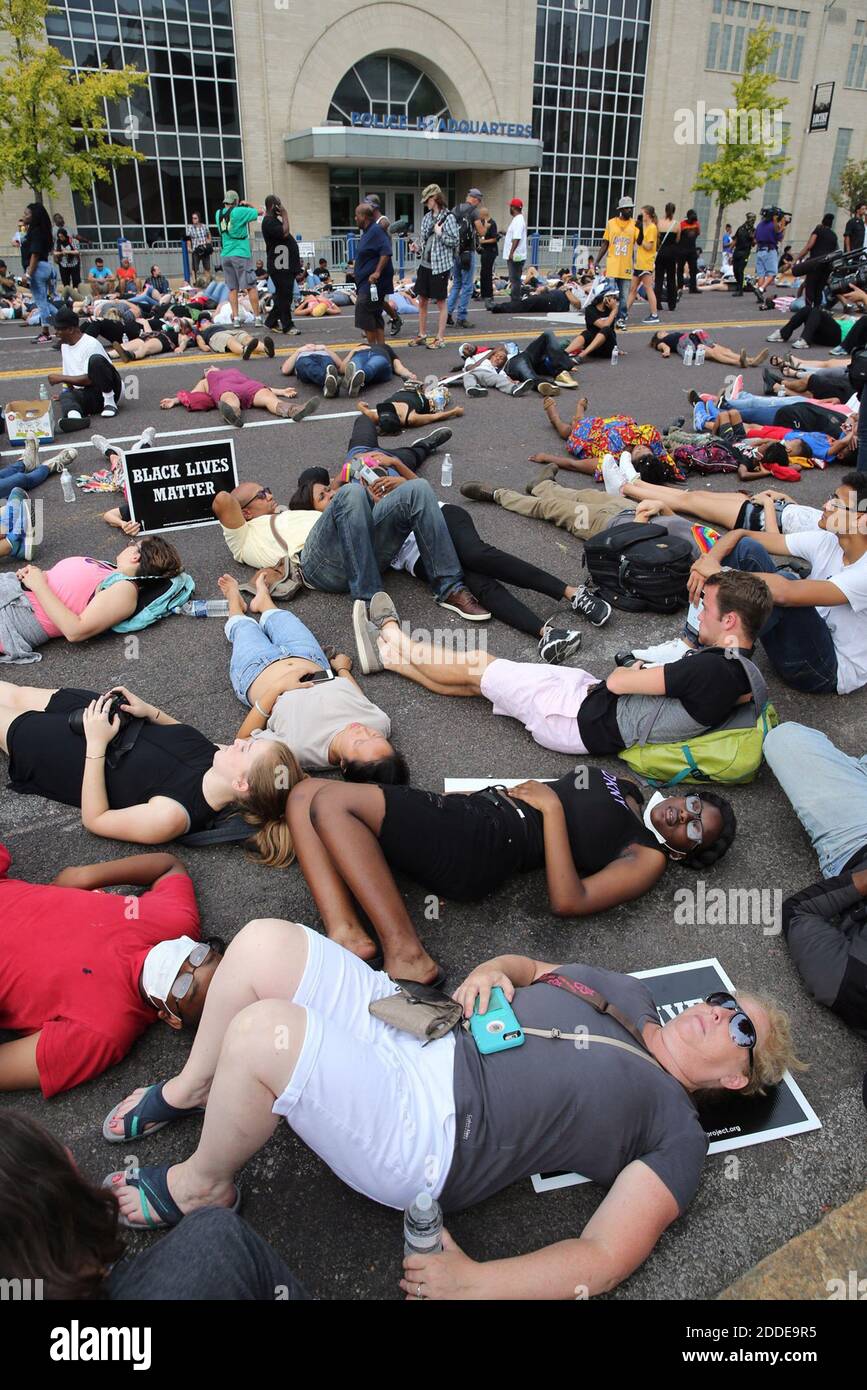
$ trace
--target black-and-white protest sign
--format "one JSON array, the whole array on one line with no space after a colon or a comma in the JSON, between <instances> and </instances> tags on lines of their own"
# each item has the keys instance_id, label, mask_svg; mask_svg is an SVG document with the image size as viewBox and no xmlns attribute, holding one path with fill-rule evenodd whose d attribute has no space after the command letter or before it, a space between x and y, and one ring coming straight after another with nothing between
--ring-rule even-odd
<instances>
[{"instance_id":1,"label":"black-and-white protest sign","mask_svg":"<svg viewBox=\"0 0 867 1390\"><path fill-rule=\"evenodd\" d=\"M140 524L142 533L148 533L217 524L212 512L213 499L219 491L230 491L239 485L233 440L197 440L196 442L149 449L125 455L126 491L132 519Z\"/></svg>"},{"instance_id":2,"label":"black-and-white protest sign","mask_svg":"<svg viewBox=\"0 0 867 1390\"><path fill-rule=\"evenodd\" d=\"M786 1072L782 1081L761 1097L743 1098L733 1091L711 1106L699 1106L699 1113L709 1141L708 1154L722 1153L821 1128L821 1123L791 1074ZM710 959L633 972L634 978L642 979L651 991L662 1025L717 990L734 991L732 983L718 960ZM574 1173L533 1174L532 1182L535 1192L544 1192L589 1181Z\"/></svg>"}]
</instances>

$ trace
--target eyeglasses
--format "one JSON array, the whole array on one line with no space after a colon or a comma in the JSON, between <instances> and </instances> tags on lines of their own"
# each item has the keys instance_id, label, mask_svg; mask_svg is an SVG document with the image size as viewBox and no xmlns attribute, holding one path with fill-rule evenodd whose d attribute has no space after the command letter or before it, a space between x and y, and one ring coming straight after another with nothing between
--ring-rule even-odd
<instances>
[{"instance_id":1,"label":"eyeglasses","mask_svg":"<svg viewBox=\"0 0 867 1390\"><path fill-rule=\"evenodd\" d=\"M697 796L687 796L684 802L685 809L689 818L686 827L687 838L699 845L703 843L702 808L701 798Z\"/></svg>"},{"instance_id":2,"label":"eyeglasses","mask_svg":"<svg viewBox=\"0 0 867 1390\"><path fill-rule=\"evenodd\" d=\"M731 1039L737 1046L749 1048L749 1070L751 1075L754 1068L754 1049L757 1044L757 1034L755 1026L733 996L727 992L715 992L706 997L705 1003L732 1011L732 1017L729 1021L729 1034Z\"/></svg>"},{"instance_id":3,"label":"eyeglasses","mask_svg":"<svg viewBox=\"0 0 867 1390\"><path fill-rule=\"evenodd\" d=\"M258 490L249 500L245 505L249 506L253 502L260 500L266 500L273 496L271 489L267 487L263 487Z\"/></svg>"},{"instance_id":4,"label":"eyeglasses","mask_svg":"<svg viewBox=\"0 0 867 1390\"><path fill-rule=\"evenodd\" d=\"M178 974L170 992L177 1001L182 1000L189 992L192 985L194 971L205 962L211 951L211 947L206 943L200 943L194 947L187 958L187 963L193 967L192 971Z\"/></svg>"}]
</instances>

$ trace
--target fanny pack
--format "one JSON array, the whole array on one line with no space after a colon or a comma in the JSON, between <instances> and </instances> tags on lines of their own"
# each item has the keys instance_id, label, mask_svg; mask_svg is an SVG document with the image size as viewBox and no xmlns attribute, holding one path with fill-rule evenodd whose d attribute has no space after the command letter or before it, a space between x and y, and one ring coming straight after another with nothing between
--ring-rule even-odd
<instances>
[{"instance_id":1,"label":"fanny pack","mask_svg":"<svg viewBox=\"0 0 867 1390\"><path fill-rule=\"evenodd\" d=\"M369 1013L392 1027L416 1037L425 1045L445 1036L460 1024L468 1031L469 1021L462 1018L462 1006L439 989L410 981L401 981L395 994L368 1004ZM548 1039L600 1043L627 1051L661 1068L661 1064L650 1053L637 1027L613 1004L588 986L550 972L533 983L544 983L567 990L581 998L600 1013L607 1013L637 1040L639 1046L602 1035L568 1033L556 1028L545 1030L521 1027L526 1035Z\"/></svg>"},{"instance_id":2,"label":"fanny pack","mask_svg":"<svg viewBox=\"0 0 867 1390\"><path fill-rule=\"evenodd\" d=\"M270 589L270 597L291 600L306 587L298 558L289 555L287 544L277 528L277 517L273 514L269 519L273 537L284 553L282 564L282 575ZM249 582L239 586L242 592L255 593L255 586Z\"/></svg>"}]
</instances>

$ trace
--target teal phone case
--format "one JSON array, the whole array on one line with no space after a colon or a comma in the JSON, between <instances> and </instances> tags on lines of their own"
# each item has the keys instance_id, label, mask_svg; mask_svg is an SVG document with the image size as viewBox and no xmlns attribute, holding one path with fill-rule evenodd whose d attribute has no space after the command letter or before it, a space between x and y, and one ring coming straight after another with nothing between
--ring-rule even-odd
<instances>
[{"instance_id":1,"label":"teal phone case","mask_svg":"<svg viewBox=\"0 0 867 1390\"><path fill-rule=\"evenodd\" d=\"M501 987L494 987L491 992L487 1013L481 1015L477 1014L478 998L470 1022L470 1029L479 1051L485 1055L517 1047L524 1043L525 1036L511 1006L506 1000Z\"/></svg>"}]
</instances>

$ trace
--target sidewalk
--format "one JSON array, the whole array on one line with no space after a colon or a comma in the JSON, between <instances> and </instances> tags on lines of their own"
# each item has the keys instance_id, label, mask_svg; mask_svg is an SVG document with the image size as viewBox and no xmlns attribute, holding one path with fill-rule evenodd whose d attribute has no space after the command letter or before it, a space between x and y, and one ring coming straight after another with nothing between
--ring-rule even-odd
<instances>
[{"instance_id":1,"label":"sidewalk","mask_svg":"<svg viewBox=\"0 0 867 1390\"><path fill-rule=\"evenodd\" d=\"M718 1295L719 1300L745 1301L854 1299L867 1297L867 1191L863 1191L843 1206L829 1213L814 1227L789 1241Z\"/></svg>"}]
</instances>

